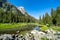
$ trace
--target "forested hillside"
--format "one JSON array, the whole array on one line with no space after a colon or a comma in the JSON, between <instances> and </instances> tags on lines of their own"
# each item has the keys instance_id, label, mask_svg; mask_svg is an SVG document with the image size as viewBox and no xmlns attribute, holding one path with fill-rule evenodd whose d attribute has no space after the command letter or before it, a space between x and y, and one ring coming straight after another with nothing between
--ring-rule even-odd
<instances>
[{"instance_id":1,"label":"forested hillside","mask_svg":"<svg viewBox=\"0 0 60 40\"><path fill-rule=\"evenodd\" d=\"M42 16L44 17L41 18L41 15L39 19L40 23L44 24L48 24L53 25L51 24L56 25L60 25L60 7L57 7L56 10L52 9L51 10L50 16L48 13L44 13L46 14Z\"/></svg>"},{"instance_id":2,"label":"forested hillside","mask_svg":"<svg viewBox=\"0 0 60 40\"><path fill-rule=\"evenodd\" d=\"M15 7L14 5L11 5L10 3L5 3L2 8L0 8L0 23L19 23L19 22L26 22L26 23L29 23L29 22L36 22L36 19L28 14L26 11L24 15L20 10L17 9L17 7ZM27 14L25 15L25 14ZM27 15L27 16L26 16Z\"/></svg>"}]
</instances>

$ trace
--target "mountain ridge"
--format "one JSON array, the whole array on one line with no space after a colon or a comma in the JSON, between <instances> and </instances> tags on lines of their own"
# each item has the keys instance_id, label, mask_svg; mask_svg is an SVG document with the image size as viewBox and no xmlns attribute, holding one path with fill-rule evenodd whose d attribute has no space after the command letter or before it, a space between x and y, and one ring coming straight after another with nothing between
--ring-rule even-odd
<instances>
[{"instance_id":1,"label":"mountain ridge","mask_svg":"<svg viewBox=\"0 0 60 40\"><path fill-rule=\"evenodd\" d=\"M20 10L17 7L9 3L7 3L8 2L4 3L3 7L0 8L0 12L2 9L3 13L2 12L0 14L3 14L3 16L1 16L1 18L0 18L0 23L9 23L9 22L12 23L12 22L16 22L17 24L18 22L27 22L28 23L28 22L36 22L36 19L28 14L25 10L25 9L24 10L22 6ZM5 10L5 11L4 10ZM3 14L4 13L4 14ZM9 15L9 16L8 15ZM3 18L3 19L2 19Z\"/></svg>"}]
</instances>

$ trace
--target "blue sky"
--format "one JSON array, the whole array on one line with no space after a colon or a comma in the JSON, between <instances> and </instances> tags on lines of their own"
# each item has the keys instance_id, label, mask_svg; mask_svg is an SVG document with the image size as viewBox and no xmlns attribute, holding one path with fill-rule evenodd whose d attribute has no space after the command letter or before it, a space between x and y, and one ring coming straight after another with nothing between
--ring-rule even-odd
<instances>
[{"instance_id":1,"label":"blue sky","mask_svg":"<svg viewBox=\"0 0 60 40\"><path fill-rule=\"evenodd\" d=\"M23 6L28 13L29 14L34 17L38 19L40 17L38 16L43 16L43 13L44 15L47 11L50 15L50 12L51 8L56 9L59 5L60 7L60 0L8 0L11 4L15 5L17 8L21 6Z\"/></svg>"}]
</instances>

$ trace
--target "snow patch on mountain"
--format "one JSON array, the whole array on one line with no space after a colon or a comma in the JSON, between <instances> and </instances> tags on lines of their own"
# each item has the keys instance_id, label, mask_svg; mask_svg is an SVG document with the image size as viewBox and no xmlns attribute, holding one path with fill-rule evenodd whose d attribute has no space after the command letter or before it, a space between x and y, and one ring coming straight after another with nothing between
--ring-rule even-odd
<instances>
[{"instance_id":1,"label":"snow patch on mountain","mask_svg":"<svg viewBox=\"0 0 60 40\"><path fill-rule=\"evenodd\" d=\"M23 13L24 15L26 11L25 10L23 6L18 7L19 10Z\"/></svg>"}]
</instances>

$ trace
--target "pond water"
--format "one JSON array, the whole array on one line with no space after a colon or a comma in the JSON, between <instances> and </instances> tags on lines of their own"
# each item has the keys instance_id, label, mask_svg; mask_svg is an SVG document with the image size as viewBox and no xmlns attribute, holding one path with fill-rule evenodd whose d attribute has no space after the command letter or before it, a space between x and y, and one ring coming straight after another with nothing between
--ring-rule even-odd
<instances>
[{"instance_id":1,"label":"pond water","mask_svg":"<svg viewBox=\"0 0 60 40\"><path fill-rule=\"evenodd\" d=\"M40 27L38 26L37 26L34 28L32 29L35 30L40 31Z\"/></svg>"}]
</instances>

